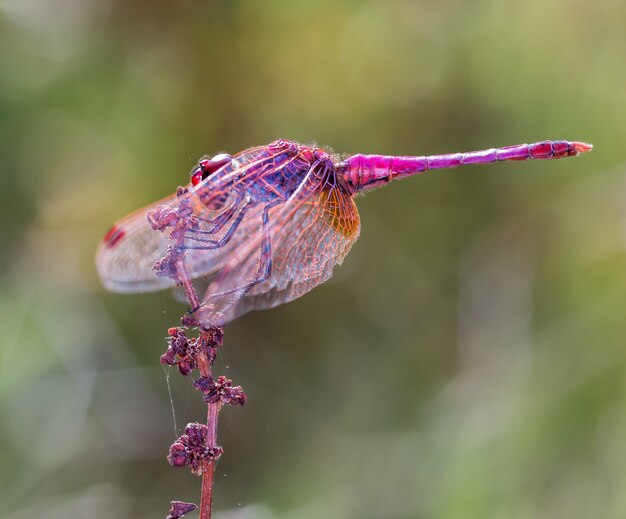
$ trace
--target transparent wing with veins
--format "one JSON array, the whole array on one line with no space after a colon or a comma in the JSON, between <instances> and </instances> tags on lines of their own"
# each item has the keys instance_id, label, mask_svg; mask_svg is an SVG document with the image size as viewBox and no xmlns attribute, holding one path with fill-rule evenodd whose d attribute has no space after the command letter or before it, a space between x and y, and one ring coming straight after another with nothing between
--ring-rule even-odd
<instances>
[{"instance_id":1,"label":"transparent wing with veins","mask_svg":"<svg viewBox=\"0 0 626 519\"><path fill-rule=\"evenodd\" d=\"M341 263L358 236L360 228L359 216L353 199L337 187L324 189L320 185L320 189L311 189L311 196L295 198L287 203L268 210L265 225L263 213L257 225L261 227L254 239L246 242L245 247L233 251L227 263L217 272L204 293L202 306L197 313L204 324L223 324L249 311L273 307L300 297L331 277L335 265Z\"/></svg>"},{"instance_id":2,"label":"transparent wing with veins","mask_svg":"<svg viewBox=\"0 0 626 519\"><path fill-rule=\"evenodd\" d=\"M167 254L169 243L160 233L154 231L147 221L147 214L157 206L168 207L174 207L178 198L174 195L141 209L116 222L103 239L99 246L96 257L96 266L104 286L109 290L116 292L144 292L162 289L174 286L174 282L170 279L156 276L153 270L154 263Z\"/></svg>"},{"instance_id":3,"label":"transparent wing with veins","mask_svg":"<svg viewBox=\"0 0 626 519\"><path fill-rule=\"evenodd\" d=\"M107 234L98 249L96 263L98 271L106 288L118 292L144 292L176 286L175 281L169 277L157 276L153 268L156 262L166 256L173 242L160 232L155 231L148 221L148 214L158 208L164 211L175 211L184 199L188 204L196 223L194 229L187 230L187 266L193 278L210 275L223 265L231 249L240 246L247 238L245 219L254 217L255 211L249 207L246 196L237 191L230 191L216 208L211 209L200 198L197 191L191 190L182 196L173 195L156 203L139 210L116 223ZM218 182L204 184L203 188L219 191L220 187ZM241 232L234 232L240 227Z\"/></svg>"}]
</instances>

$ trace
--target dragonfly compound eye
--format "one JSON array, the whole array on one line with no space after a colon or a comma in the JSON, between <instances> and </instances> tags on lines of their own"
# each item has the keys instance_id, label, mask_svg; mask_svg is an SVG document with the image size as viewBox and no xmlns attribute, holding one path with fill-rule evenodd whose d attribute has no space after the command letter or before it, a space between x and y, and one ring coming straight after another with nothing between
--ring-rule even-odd
<instances>
[{"instance_id":1,"label":"dragonfly compound eye","mask_svg":"<svg viewBox=\"0 0 626 519\"><path fill-rule=\"evenodd\" d=\"M203 177L203 172L199 167L192 172L191 178L191 182L193 186L197 185L202 181Z\"/></svg>"},{"instance_id":2,"label":"dragonfly compound eye","mask_svg":"<svg viewBox=\"0 0 626 519\"><path fill-rule=\"evenodd\" d=\"M198 162L198 167L192 172L191 181L194 186L232 161L232 156L225 153L214 155L211 159L204 159Z\"/></svg>"}]
</instances>

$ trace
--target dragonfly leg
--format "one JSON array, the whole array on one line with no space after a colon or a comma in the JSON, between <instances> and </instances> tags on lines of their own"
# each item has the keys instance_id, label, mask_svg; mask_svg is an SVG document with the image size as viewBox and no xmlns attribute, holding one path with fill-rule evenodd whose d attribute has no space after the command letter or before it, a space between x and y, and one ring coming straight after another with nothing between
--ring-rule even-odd
<instances>
[{"instance_id":1,"label":"dragonfly leg","mask_svg":"<svg viewBox=\"0 0 626 519\"><path fill-rule=\"evenodd\" d=\"M238 194L236 200L231 203L229 207L214 218L208 218L194 217L199 221L206 223L213 224L211 228L207 230L193 229L189 229L187 232L191 234L206 235L212 235L220 231L236 212L241 202L244 198L243 192Z\"/></svg>"},{"instance_id":2,"label":"dragonfly leg","mask_svg":"<svg viewBox=\"0 0 626 519\"><path fill-rule=\"evenodd\" d=\"M274 205L266 205L262 215L262 231L263 235L261 243L261 254L259 266L256 276L241 286L214 293L209 295L208 299L234 293L240 293L242 297L254 286L268 279L271 275L272 269L271 246L271 242L269 224L269 211Z\"/></svg>"},{"instance_id":3,"label":"dragonfly leg","mask_svg":"<svg viewBox=\"0 0 626 519\"><path fill-rule=\"evenodd\" d=\"M185 236L197 245L183 245L183 250L204 250L217 249L223 247L231 238L234 233L237 229L244 217L247 209L251 202L248 200L241 207L237 216L221 239L215 240L191 236ZM226 223L226 221L221 224L220 230L223 228Z\"/></svg>"},{"instance_id":4,"label":"dragonfly leg","mask_svg":"<svg viewBox=\"0 0 626 519\"><path fill-rule=\"evenodd\" d=\"M245 293L246 292L255 285L267 280L271 275L272 269L271 242L269 224L269 212L270 206L265 206L262 217L263 222L263 226L262 230L263 234L263 238L261 244L261 256L257 275L251 282L244 286Z\"/></svg>"}]
</instances>

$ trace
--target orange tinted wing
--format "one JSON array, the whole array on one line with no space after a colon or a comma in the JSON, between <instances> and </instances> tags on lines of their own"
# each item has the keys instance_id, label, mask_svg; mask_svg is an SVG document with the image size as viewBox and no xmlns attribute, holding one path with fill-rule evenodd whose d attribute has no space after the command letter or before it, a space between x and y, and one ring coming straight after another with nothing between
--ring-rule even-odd
<instances>
[{"instance_id":1,"label":"orange tinted wing","mask_svg":"<svg viewBox=\"0 0 626 519\"><path fill-rule=\"evenodd\" d=\"M249 311L270 308L300 297L331 277L335 265L341 263L358 237L360 229L360 222L357 208L352 198L339 188L328 188L305 199L296 199L272 209L269 214L272 267L271 276L245 293L238 293L235 289L257 275L261 259L262 232L258 232L256 238L246 244L245 249L238 250L210 284L204 296L207 311L211 313L215 322L225 323ZM260 219L257 224L260 231Z\"/></svg>"}]
</instances>

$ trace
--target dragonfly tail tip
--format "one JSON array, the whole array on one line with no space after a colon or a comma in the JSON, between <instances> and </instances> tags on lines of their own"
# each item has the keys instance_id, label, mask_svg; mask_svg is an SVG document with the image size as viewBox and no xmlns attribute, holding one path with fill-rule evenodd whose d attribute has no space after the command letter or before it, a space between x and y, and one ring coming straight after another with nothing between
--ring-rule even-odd
<instances>
[{"instance_id":1,"label":"dragonfly tail tip","mask_svg":"<svg viewBox=\"0 0 626 519\"><path fill-rule=\"evenodd\" d=\"M588 143L580 142L573 142L573 147L576 152L580 154L588 152L592 150L593 149L593 145Z\"/></svg>"}]
</instances>

